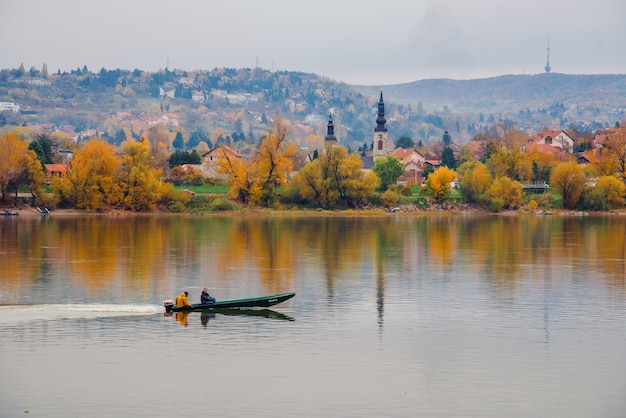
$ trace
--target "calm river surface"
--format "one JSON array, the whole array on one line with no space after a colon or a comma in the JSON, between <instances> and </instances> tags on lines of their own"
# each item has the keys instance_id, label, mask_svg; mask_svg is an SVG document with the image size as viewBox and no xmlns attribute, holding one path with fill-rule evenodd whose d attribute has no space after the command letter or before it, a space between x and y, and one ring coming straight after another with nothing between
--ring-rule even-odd
<instances>
[{"instance_id":1,"label":"calm river surface","mask_svg":"<svg viewBox=\"0 0 626 418\"><path fill-rule=\"evenodd\" d=\"M201 415L227 417L626 417L626 216L598 217L567 217L439 216L234 218L204 217L54 217L0 220L0 417L161 417ZM161 303L186 289L195 304L204 286L218 299L235 299L295 291L296 297L268 311L209 315L165 316Z\"/></svg>"}]
</instances>

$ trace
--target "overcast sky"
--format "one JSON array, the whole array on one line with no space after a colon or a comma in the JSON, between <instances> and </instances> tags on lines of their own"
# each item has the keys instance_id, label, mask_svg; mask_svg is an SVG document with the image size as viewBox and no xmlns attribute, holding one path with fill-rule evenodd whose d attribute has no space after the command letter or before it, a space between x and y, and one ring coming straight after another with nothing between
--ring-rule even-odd
<instances>
[{"instance_id":1,"label":"overcast sky","mask_svg":"<svg viewBox=\"0 0 626 418\"><path fill-rule=\"evenodd\" d=\"M431 78L473 79L508 74L535 74L545 71L548 38L552 72L575 74L626 74L626 0L523 0L511 1L489 0L316 0L207 0L203 1L123 0L90 1L66 0L0 0L0 68L35 67L40 69L45 61L50 72L67 71L86 65L92 71L118 68L154 71L167 67L188 70L222 67L247 68L258 66L265 69L310 72L351 84L386 85Z\"/></svg>"}]
</instances>

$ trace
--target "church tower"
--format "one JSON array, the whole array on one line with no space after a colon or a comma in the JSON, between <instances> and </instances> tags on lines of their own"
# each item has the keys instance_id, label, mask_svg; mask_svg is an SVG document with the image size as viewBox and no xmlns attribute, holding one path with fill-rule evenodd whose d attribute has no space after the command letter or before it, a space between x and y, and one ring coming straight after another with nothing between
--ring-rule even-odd
<instances>
[{"instance_id":1,"label":"church tower","mask_svg":"<svg viewBox=\"0 0 626 418\"><path fill-rule=\"evenodd\" d=\"M332 119L332 115L329 114L329 119L327 127L327 134L325 137L325 142L324 140L325 147L327 147L332 146L337 144L337 139L334 132L334 124Z\"/></svg>"},{"instance_id":2,"label":"church tower","mask_svg":"<svg viewBox=\"0 0 626 418\"><path fill-rule=\"evenodd\" d=\"M388 140L389 142L387 130L386 125L385 113L382 88L381 87L380 98L378 104L378 115L376 121L377 125L374 131L374 139L373 156L375 160L377 157L386 156L389 148Z\"/></svg>"}]
</instances>

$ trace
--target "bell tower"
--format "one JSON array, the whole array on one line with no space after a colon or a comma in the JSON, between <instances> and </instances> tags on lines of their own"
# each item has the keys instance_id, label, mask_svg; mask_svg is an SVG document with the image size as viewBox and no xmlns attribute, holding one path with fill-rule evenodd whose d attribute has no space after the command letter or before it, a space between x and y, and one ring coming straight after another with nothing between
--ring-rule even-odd
<instances>
[{"instance_id":1,"label":"bell tower","mask_svg":"<svg viewBox=\"0 0 626 418\"><path fill-rule=\"evenodd\" d=\"M374 131L373 152L373 156L375 160L377 157L386 156L388 152L388 134L387 129L385 125L386 124L385 113L382 88L381 87L380 98L378 104L378 115L376 121L377 125Z\"/></svg>"},{"instance_id":2,"label":"bell tower","mask_svg":"<svg viewBox=\"0 0 626 418\"><path fill-rule=\"evenodd\" d=\"M332 116L333 115L329 114L329 120L327 126L327 134L325 137L325 146L329 146L335 145L337 144L337 140L336 136L334 132L334 125L333 121Z\"/></svg>"}]
</instances>

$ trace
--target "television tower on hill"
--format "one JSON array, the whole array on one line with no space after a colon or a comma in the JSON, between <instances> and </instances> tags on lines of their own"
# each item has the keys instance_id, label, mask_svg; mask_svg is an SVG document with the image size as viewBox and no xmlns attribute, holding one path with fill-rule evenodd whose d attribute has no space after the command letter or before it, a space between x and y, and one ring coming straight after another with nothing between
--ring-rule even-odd
<instances>
[{"instance_id":1,"label":"television tower on hill","mask_svg":"<svg viewBox=\"0 0 626 418\"><path fill-rule=\"evenodd\" d=\"M545 69L546 73L550 73L551 69L549 61L549 54L550 50L549 43L549 37L548 39L547 56L547 63L544 69Z\"/></svg>"}]
</instances>

